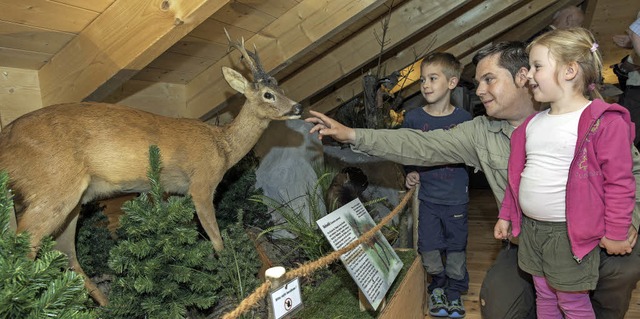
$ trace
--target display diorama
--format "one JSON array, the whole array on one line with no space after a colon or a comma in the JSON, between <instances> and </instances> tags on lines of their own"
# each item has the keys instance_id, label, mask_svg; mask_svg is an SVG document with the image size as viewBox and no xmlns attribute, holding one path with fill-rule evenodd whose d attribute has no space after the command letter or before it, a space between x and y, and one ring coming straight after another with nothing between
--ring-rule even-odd
<instances>
[{"instance_id":1,"label":"display diorama","mask_svg":"<svg viewBox=\"0 0 640 319\"><path fill-rule=\"evenodd\" d=\"M304 200L311 216L303 216L285 200L266 196L254 185L258 160L250 152L271 120L297 119L302 114L300 105L286 97L275 80L262 69L257 53L244 50L244 43L229 41L252 70L254 82L250 82L234 69L222 68L225 78L231 87L246 97L245 104L232 124L217 127L196 120L168 118L120 106L101 103L79 103L50 106L25 115L3 128L0 137L0 317L15 318L217 318L233 309L260 284L265 266L280 265L291 269L333 251L315 223L317 219L352 199L361 198L368 179L358 168L339 169L328 166L317 167L316 181L310 181ZM329 311L355 318L371 318L379 315L377 311L358 311L358 290L341 263L334 263L302 279L305 305L301 318L326 318ZM141 194L125 203L117 230L110 233L107 219L93 200L122 193ZM267 302L261 302L242 316L246 318L268 318ZM415 252L398 253L405 266L400 278L415 259ZM392 241L398 237L398 231L390 224L383 233ZM389 204L385 198L370 198L364 204ZM389 292L394 292L401 279L396 279ZM272 214L280 216L281 220L274 224Z\"/></svg>"}]
</instances>

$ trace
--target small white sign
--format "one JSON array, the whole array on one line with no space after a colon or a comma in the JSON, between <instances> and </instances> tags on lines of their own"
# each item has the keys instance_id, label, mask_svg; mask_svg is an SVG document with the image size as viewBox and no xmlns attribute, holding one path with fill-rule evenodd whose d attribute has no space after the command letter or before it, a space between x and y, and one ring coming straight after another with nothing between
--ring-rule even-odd
<instances>
[{"instance_id":1,"label":"small white sign","mask_svg":"<svg viewBox=\"0 0 640 319\"><path fill-rule=\"evenodd\" d=\"M340 257L352 277L372 307L378 309L388 290L402 268L403 264L392 247L379 230L374 237L350 251ZM341 249L357 239L376 225L369 213L359 199L355 199L322 218L316 222L335 250Z\"/></svg>"},{"instance_id":2,"label":"small white sign","mask_svg":"<svg viewBox=\"0 0 640 319\"><path fill-rule=\"evenodd\" d=\"M287 315L291 314L301 308L302 302L299 281L297 277L270 294L271 301L272 301L274 317L278 319L282 318Z\"/></svg>"}]
</instances>

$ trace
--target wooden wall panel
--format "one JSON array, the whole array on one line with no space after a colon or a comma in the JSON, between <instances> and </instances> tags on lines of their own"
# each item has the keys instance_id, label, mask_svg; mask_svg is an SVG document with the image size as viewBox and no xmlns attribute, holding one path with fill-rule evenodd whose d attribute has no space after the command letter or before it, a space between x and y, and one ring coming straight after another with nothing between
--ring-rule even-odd
<instances>
[{"instance_id":1,"label":"wooden wall panel","mask_svg":"<svg viewBox=\"0 0 640 319\"><path fill-rule=\"evenodd\" d=\"M73 6L97 12L102 12L112 4L116 0L50 0L48 1L66 4L70 6Z\"/></svg>"},{"instance_id":2,"label":"wooden wall panel","mask_svg":"<svg viewBox=\"0 0 640 319\"><path fill-rule=\"evenodd\" d=\"M52 30L74 33L79 33L92 21L99 15L99 13L81 8L73 7L64 4L47 1L37 0L21 0L19 1L0 1L0 20L39 27Z\"/></svg>"},{"instance_id":3,"label":"wooden wall panel","mask_svg":"<svg viewBox=\"0 0 640 319\"><path fill-rule=\"evenodd\" d=\"M290 95L294 100L304 100L336 82L339 79L357 70L363 65L376 58L380 51L380 47L375 38L375 32L380 33L380 24L372 24L357 33L347 41L340 44L301 71L295 74L281 85ZM454 1L424 1L406 2L395 10L389 23L387 51L405 39L410 37L427 28L434 23L466 3L467 1L458 0Z\"/></svg>"},{"instance_id":4,"label":"wooden wall panel","mask_svg":"<svg viewBox=\"0 0 640 319\"><path fill-rule=\"evenodd\" d=\"M169 70L158 68L150 67L148 66L138 72L135 77L130 80L133 81L161 82L175 84L181 84L187 82L187 79L193 75L191 74L187 74L182 72L178 70Z\"/></svg>"},{"instance_id":5,"label":"wooden wall panel","mask_svg":"<svg viewBox=\"0 0 640 319\"><path fill-rule=\"evenodd\" d=\"M4 21L0 21L0 47L45 53L53 55L65 46L75 35L71 33L60 32L56 31L33 27Z\"/></svg>"},{"instance_id":6,"label":"wooden wall panel","mask_svg":"<svg viewBox=\"0 0 640 319\"><path fill-rule=\"evenodd\" d=\"M514 6L522 3L522 0L513 0L509 1L499 0L489 0L472 7L459 16L435 30L427 36L417 41L388 59L384 63L384 67L389 74L392 70L399 70L404 68L413 63L420 55L424 55L428 48L430 53L432 51L437 51L447 44L459 39L488 21L502 12ZM360 76L314 103L310 108L321 112L327 112L338 106L362 92L362 78ZM544 0L548 2L551 0Z\"/></svg>"},{"instance_id":7,"label":"wooden wall panel","mask_svg":"<svg viewBox=\"0 0 640 319\"><path fill-rule=\"evenodd\" d=\"M335 0L322 2L308 0L300 3L294 8L285 13L274 22L250 39L246 39L248 47L256 45L265 70L269 72L276 72L293 61L309 52L335 34L346 27L350 22L364 15L382 4L383 0L369 0L349 1ZM187 88L188 100L187 104L192 117L200 117L209 118L208 113L214 113L226 106L228 99L236 94L224 81L221 70L221 66L233 66L242 70L238 52L233 52L214 64L189 83ZM237 39L237 35L231 34L232 38Z\"/></svg>"},{"instance_id":8,"label":"wooden wall panel","mask_svg":"<svg viewBox=\"0 0 640 319\"><path fill-rule=\"evenodd\" d=\"M230 2L219 10L212 18L227 24L232 25L256 33L258 32L275 20L277 18L270 15L238 2L234 1L235 2Z\"/></svg>"},{"instance_id":9,"label":"wooden wall panel","mask_svg":"<svg viewBox=\"0 0 640 319\"><path fill-rule=\"evenodd\" d=\"M212 63L220 59L226 55L228 51L228 44L223 44L213 43L202 39L187 35L168 50L167 52L171 52L183 54L189 56L204 58L212 60Z\"/></svg>"},{"instance_id":10,"label":"wooden wall panel","mask_svg":"<svg viewBox=\"0 0 640 319\"><path fill-rule=\"evenodd\" d=\"M228 41L224 32L224 28L232 35L237 38L250 39L255 33L224 22L209 18L204 21L189 34L190 36L199 38L215 43L226 46L228 46Z\"/></svg>"},{"instance_id":11,"label":"wooden wall panel","mask_svg":"<svg viewBox=\"0 0 640 319\"><path fill-rule=\"evenodd\" d=\"M236 2L246 5L262 12L276 18L280 16L289 10L296 5L300 1L290 0L271 0L267 1L261 0L237 0Z\"/></svg>"},{"instance_id":12,"label":"wooden wall panel","mask_svg":"<svg viewBox=\"0 0 640 319\"><path fill-rule=\"evenodd\" d=\"M131 80L123 85L104 100L105 102L126 105L134 108L161 115L173 117L186 117L186 111L185 94L186 90L184 85Z\"/></svg>"},{"instance_id":13,"label":"wooden wall panel","mask_svg":"<svg viewBox=\"0 0 640 319\"><path fill-rule=\"evenodd\" d=\"M144 0L128 0L116 2L103 13L57 54L54 59L40 70L42 98L45 105L69 101L79 101L84 99L101 100L156 58L229 1L199 0L166 2L167 6L162 6L160 1Z\"/></svg>"},{"instance_id":14,"label":"wooden wall panel","mask_svg":"<svg viewBox=\"0 0 640 319\"><path fill-rule=\"evenodd\" d=\"M0 124L3 127L15 119L24 114L42 107L38 77L37 71L0 67Z\"/></svg>"},{"instance_id":15,"label":"wooden wall panel","mask_svg":"<svg viewBox=\"0 0 640 319\"><path fill-rule=\"evenodd\" d=\"M510 41L525 41L538 32L550 24L552 20L552 18L556 11L569 6L577 6L583 1L579 0L560 0L549 6L535 15L522 20L519 24L496 38L493 42ZM588 25L585 21L585 26Z\"/></svg>"},{"instance_id":16,"label":"wooden wall panel","mask_svg":"<svg viewBox=\"0 0 640 319\"><path fill-rule=\"evenodd\" d=\"M9 67L1 62L4 61L11 61L11 67L15 68L31 70L37 70L42 67L45 63L51 59L52 55L50 54L21 50L17 49L5 48L0 47L0 66Z\"/></svg>"}]
</instances>

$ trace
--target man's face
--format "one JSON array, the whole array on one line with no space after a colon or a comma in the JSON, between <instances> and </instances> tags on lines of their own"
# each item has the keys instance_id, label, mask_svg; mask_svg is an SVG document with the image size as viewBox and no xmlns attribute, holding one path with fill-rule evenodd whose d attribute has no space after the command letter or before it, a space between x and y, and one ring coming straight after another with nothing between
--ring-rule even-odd
<instances>
[{"instance_id":1,"label":"man's face","mask_svg":"<svg viewBox=\"0 0 640 319\"><path fill-rule=\"evenodd\" d=\"M420 79L421 85L421 92L428 104L435 104L441 101L446 98L448 104L449 94L449 90L455 88L457 81L453 77L450 81L443 72L441 66L436 64L427 64L422 67Z\"/></svg>"},{"instance_id":2,"label":"man's face","mask_svg":"<svg viewBox=\"0 0 640 319\"><path fill-rule=\"evenodd\" d=\"M509 121L513 124L520 123L530 114L534 111L531 98L525 85L527 79L523 75L517 74L515 80L509 71L498 64L500 55L497 53L480 60L476 68L476 74L475 78L478 83L476 93L482 102L486 110L487 115L499 119L504 119Z\"/></svg>"}]
</instances>

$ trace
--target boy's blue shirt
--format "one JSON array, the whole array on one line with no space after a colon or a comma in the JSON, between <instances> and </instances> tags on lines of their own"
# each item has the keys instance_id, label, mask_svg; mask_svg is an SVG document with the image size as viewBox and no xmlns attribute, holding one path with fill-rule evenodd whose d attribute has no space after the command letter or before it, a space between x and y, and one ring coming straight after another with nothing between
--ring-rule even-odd
<instances>
[{"instance_id":1,"label":"boy's blue shirt","mask_svg":"<svg viewBox=\"0 0 640 319\"><path fill-rule=\"evenodd\" d=\"M438 204L449 205L456 205L465 204L469 202L468 191L468 174L463 164L456 165L447 165L431 167L427 167L405 166L405 172L418 171L420 174L420 186L419 197L423 200ZM472 116L465 110L455 107L451 114L444 116L432 116L425 111L422 107L407 111L402 127L429 131L439 129L449 130L458 124L472 119Z\"/></svg>"}]
</instances>

